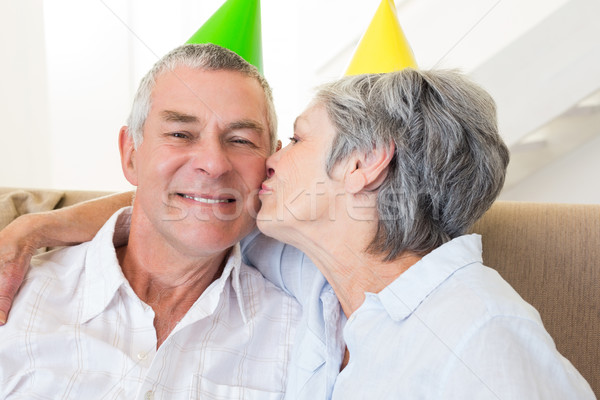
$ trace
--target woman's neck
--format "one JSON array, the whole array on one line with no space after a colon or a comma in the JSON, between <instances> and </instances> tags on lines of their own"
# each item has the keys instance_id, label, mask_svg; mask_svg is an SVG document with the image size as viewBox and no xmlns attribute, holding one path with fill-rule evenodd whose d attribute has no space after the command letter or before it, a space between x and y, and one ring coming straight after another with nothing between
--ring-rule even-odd
<instances>
[{"instance_id":1,"label":"woman's neck","mask_svg":"<svg viewBox=\"0 0 600 400\"><path fill-rule=\"evenodd\" d=\"M294 244L304 252L316 265L331 285L337 296L347 317L362 305L365 299L365 292L378 293L386 287L411 266L415 264L421 257L413 254L405 254L390 262L383 261L383 255L374 255L365 251L374 235L375 229L374 221L356 221L345 223L337 223L331 224L325 224L303 233L301 238L294 239Z\"/></svg>"}]
</instances>

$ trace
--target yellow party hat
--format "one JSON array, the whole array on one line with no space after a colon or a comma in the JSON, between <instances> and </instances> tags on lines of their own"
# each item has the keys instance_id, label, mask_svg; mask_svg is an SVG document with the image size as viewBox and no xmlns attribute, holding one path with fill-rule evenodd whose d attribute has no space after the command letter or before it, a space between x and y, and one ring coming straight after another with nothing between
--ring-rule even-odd
<instances>
[{"instance_id":1,"label":"yellow party hat","mask_svg":"<svg viewBox=\"0 0 600 400\"><path fill-rule=\"evenodd\" d=\"M382 0L369 26L359 42L344 75L356 75L366 73L381 73L394 71L409 67L417 68L417 64L411 49L403 33L397 18L395 6L393 0Z\"/></svg>"}]
</instances>

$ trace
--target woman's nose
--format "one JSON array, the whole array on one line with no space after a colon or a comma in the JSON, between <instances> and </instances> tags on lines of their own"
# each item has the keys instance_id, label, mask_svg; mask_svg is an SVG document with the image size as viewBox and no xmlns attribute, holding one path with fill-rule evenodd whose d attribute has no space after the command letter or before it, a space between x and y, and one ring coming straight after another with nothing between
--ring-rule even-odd
<instances>
[{"instance_id":1,"label":"woman's nose","mask_svg":"<svg viewBox=\"0 0 600 400\"><path fill-rule=\"evenodd\" d=\"M273 154L267 159L266 164L267 173L267 177L270 178L275 174L275 167L281 156L281 153L283 149L280 149Z\"/></svg>"}]
</instances>

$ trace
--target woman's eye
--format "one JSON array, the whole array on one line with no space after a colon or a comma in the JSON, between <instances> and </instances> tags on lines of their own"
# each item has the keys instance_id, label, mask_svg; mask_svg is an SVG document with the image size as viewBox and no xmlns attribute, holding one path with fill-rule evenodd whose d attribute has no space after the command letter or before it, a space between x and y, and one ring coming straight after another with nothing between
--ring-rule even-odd
<instances>
[{"instance_id":1,"label":"woman's eye","mask_svg":"<svg viewBox=\"0 0 600 400\"><path fill-rule=\"evenodd\" d=\"M299 141L297 137L295 136L291 137L289 139L291 143L295 144Z\"/></svg>"}]
</instances>

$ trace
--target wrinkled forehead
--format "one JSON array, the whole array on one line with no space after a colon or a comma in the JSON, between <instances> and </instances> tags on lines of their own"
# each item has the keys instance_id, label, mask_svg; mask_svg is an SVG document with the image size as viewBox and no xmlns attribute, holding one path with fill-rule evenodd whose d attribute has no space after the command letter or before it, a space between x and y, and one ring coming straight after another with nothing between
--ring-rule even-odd
<instances>
[{"instance_id":1,"label":"wrinkled forehead","mask_svg":"<svg viewBox=\"0 0 600 400\"><path fill-rule=\"evenodd\" d=\"M295 133L303 133L309 135L317 135L332 140L336 131L335 126L329 115L328 111L324 103L315 99L313 99L299 116L294 120L293 128Z\"/></svg>"},{"instance_id":2,"label":"wrinkled forehead","mask_svg":"<svg viewBox=\"0 0 600 400\"><path fill-rule=\"evenodd\" d=\"M267 108L264 90L258 81L254 78L237 71L221 70L206 70L181 66L171 70L167 70L157 75L151 97L151 110L156 113L165 110L177 110L184 114L193 115L199 113L210 114L227 124L237 120L250 120L261 126L268 137L269 132Z\"/></svg>"}]
</instances>

